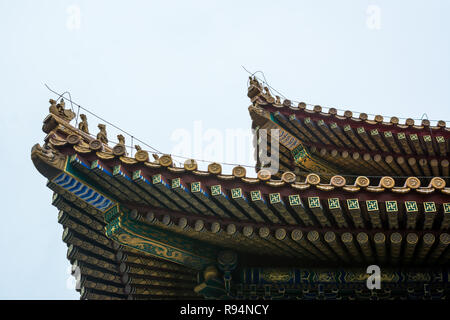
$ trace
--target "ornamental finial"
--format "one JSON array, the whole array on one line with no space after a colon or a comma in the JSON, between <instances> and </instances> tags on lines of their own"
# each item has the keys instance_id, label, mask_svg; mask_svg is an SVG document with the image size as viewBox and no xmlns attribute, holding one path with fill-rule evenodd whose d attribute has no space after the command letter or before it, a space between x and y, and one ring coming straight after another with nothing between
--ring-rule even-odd
<instances>
[{"instance_id":1,"label":"ornamental finial","mask_svg":"<svg viewBox=\"0 0 450 320\"><path fill-rule=\"evenodd\" d=\"M107 144L108 142L107 134L106 129L106 125L102 124L98 124L99 132L97 135L97 139L101 141L102 143Z\"/></svg>"},{"instance_id":2,"label":"ornamental finial","mask_svg":"<svg viewBox=\"0 0 450 320\"><path fill-rule=\"evenodd\" d=\"M65 103L63 99L60 100L60 103L56 103L58 102L50 98L49 102L50 102L49 112L59 117L68 122L75 118L75 114L73 111L65 109Z\"/></svg>"},{"instance_id":3,"label":"ornamental finial","mask_svg":"<svg viewBox=\"0 0 450 320\"><path fill-rule=\"evenodd\" d=\"M84 114L80 114L81 121L78 126L79 130L80 130L85 133L89 134L88 124L86 115Z\"/></svg>"}]
</instances>

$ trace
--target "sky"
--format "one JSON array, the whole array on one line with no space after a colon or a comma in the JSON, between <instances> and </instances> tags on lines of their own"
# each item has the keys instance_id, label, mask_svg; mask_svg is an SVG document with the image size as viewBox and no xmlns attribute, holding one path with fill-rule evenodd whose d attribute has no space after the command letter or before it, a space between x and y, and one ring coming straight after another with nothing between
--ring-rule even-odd
<instances>
[{"instance_id":1,"label":"sky","mask_svg":"<svg viewBox=\"0 0 450 320\"><path fill-rule=\"evenodd\" d=\"M48 1L0 0L0 127L2 131L0 138L0 190L2 206L0 229L0 299L78 299L79 295L71 286L67 248L61 239L63 228L57 221L58 210L51 205L52 192L45 186L46 180L34 167L30 158L31 147L36 143L43 143L42 121L48 113L49 99L57 97L45 88L44 83L59 92L69 91L74 101L111 122L160 151L194 158L252 165L251 146L241 136L250 129L251 123L247 108L251 104L246 95L248 74L241 66L253 72L263 71L268 83L292 100L387 116L421 118L425 112L429 119L450 120L450 36L450 1L427 0L423 1L334 0L296 1L101 1ZM88 114L91 132L96 133L97 120ZM107 125L110 141L118 133Z\"/></svg>"}]
</instances>

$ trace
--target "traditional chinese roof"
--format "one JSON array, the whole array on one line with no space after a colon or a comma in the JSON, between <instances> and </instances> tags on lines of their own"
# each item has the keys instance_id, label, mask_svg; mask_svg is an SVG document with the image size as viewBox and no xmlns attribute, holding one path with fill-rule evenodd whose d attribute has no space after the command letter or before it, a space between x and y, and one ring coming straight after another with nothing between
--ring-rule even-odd
<instances>
[{"instance_id":1,"label":"traditional chinese roof","mask_svg":"<svg viewBox=\"0 0 450 320\"><path fill-rule=\"evenodd\" d=\"M361 113L356 118L350 110L341 114L334 108L329 108L326 113L319 104L310 109L304 102L294 106L290 100L281 101L279 97L275 98L256 81L252 80L247 93L253 103L249 109L253 122L253 128L260 129L281 128L280 139L280 150L282 167L292 171L299 163L295 159L298 152L298 145L302 145L311 158L321 160L330 166L327 171L351 174L405 176L449 176L449 146L450 130L444 121L439 121L433 126L430 121L425 119L418 125L411 117L401 124L398 117L386 118L380 115L375 115L372 120L366 113ZM300 165L304 170L313 171L314 167L310 165Z\"/></svg>"},{"instance_id":2,"label":"traditional chinese roof","mask_svg":"<svg viewBox=\"0 0 450 320\"><path fill-rule=\"evenodd\" d=\"M34 145L31 157L38 171L48 179L47 186L54 191L53 204L60 210L58 220L64 227L63 239L68 245L68 256L75 273L81 274L81 297L91 299L189 298L230 296L230 286L218 279L218 272L210 267L218 264L230 280L230 270L235 269L235 259L228 252L237 253L241 266L234 276L242 279L239 285L234 284L235 297L263 297L280 283L291 286L291 292L277 292L275 296L311 298L325 297L334 298L342 295L368 297L373 295L352 286L353 281L362 283L361 276L347 268L375 263L391 267L445 267L432 272L448 275L450 233L450 190L445 179L438 176L422 179L412 176L403 179L393 178L380 169L384 176L375 178L362 175L356 168L356 177L348 177L346 167L328 163L322 153L317 159L323 170L320 174L290 171L288 164L282 174L272 175L268 169L260 169L256 178L247 177L245 167L237 166L229 173L223 173L220 163L211 163L206 170L200 170L195 160L187 160L182 167L176 166L170 155L163 155L151 161L147 151L139 149L133 157L128 157L122 138L116 146L109 146L104 126L96 139L83 130L73 127L64 112L50 114L44 121L43 131L47 133L43 147ZM394 289L408 277L415 283L427 282L430 278L420 278L414 270L399 271L395 269L392 283ZM263 127L267 118L266 107L254 106L254 125ZM308 289L296 282L305 272L312 277ZM337 283L332 278L343 278L352 289L339 285L341 292L336 292ZM448 282L447 278L438 283L437 296L441 297ZM331 280L326 288L317 284L317 279L325 279L327 273ZM408 294L420 295L420 288ZM398 293L406 294L404 285ZM326 267L327 272L316 267ZM379 294L390 296L387 291ZM343 266L346 270L336 271Z\"/></svg>"},{"instance_id":3,"label":"traditional chinese roof","mask_svg":"<svg viewBox=\"0 0 450 320\"><path fill-rule=\"evenodd\" d=\"M48 143L65 161L61 171L50 176L49 187L55 190L63 189L93 206L101 213L106 214L118 203L134 211L134 220L169 230L173 232L221 246L256 253L264 246L281 249L273 254L289 257L293 256L291 247L293 240L333 249L333 244L360 243L371 243L375 249L379 241L383 246L391 246L393 241L403 242L416 235L418 244L429 238L447 247L448 234L441 232L450 226L450 190L443 179L436 177L427 185L421 187L421 181L414 177L409 177L403 185L396 185L395 180L387 176L374 185L368 177L359 176L354 183L348 184L345 178L337 175L323 183L317 174L309 174L303 181L298 181L292 172L284 173L282 179L272 178L267 170L261 170L256 178L247 178L244 167L235 167L232 174L222 174L220 164L211 164L207 171L199 171L195 161L187 161L183 168L175 167L169 155L152 162L139 151L134 158L116 154L119 148L110 148L77 134L76 130L66 123L45 138ZM362 257L341 257L332 250L317 251L310 247L304 252L311 261L318 256L328 261L338 260L353 263ZM99 197L93 196L85 188L82 180L96 187ZM388 257L393 252L384 252Z\"/></svg>"}]
</instances>

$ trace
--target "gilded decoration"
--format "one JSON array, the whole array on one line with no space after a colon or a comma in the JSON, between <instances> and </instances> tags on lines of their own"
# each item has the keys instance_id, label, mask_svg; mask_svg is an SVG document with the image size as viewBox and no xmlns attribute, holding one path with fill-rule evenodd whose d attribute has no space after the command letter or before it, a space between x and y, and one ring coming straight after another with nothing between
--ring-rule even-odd
<instances>
[{"instance_id":1,"label":"gilded decoration","mask_svg":"<svg viewBox=\"0 0 450 320\"><path fill-rule=\"evenodd\" d=\"M198 166L196 160L192 159L187 159L184 163L184 167L186 170L191 171L197 170Z\"/></svg>"},{"instance_id":2,"label":"gilded decoration","mask_svg":"<svg viewBox=\"0 0 450 320\"><path fill-rule=\"evenodd\" d=\"M74 145L76 145L80 143L81 141L81 137L79 135L73 134L69 134L71 135L67 136L66 140L69 144Z\"/></svg>"},{"instance_id":3,"label":"gilded decoration","mask_svg":"<svg viewBox=\"0 0 450 320\"><path fill-rule=\"evenodd\" d=\"M103 144L101 140L96 139L96 140L91 141L89 144L89 148L94 151L102 151L103 147Z\"/></svg>"},{"instance_id":4,"label":"gilded decoration","mask_svg":"<svg viewBox=\"0 0 450 320\"><path fill-rule=\"evenodd\" d=\"M320 282L333 282L335 280L334 275L332 272L321 272L316 274L317 276L317 280Z\"/></svg>"},{"instance_id":5,"label":"gilded decoration","mask_svg":"<svg viewBox=\"0 0 450 320\"><path fill-rule=\"evenodd\" d=\"M284 172L281 177L282 181L284 181L286 183L294 183L296 180L296 176L293 172L287 171L289 172Z\"/></svg>"},{"instance_id":6,"label":"gilded decoration","mask_svg":"<svg viewBox=\"0 0 450 320\"><path fill-rule=\"evenodd\" d=\"M113 147L112 151L113 155L118 156L126 156L126 153L125 138L122 134L118 134L117 137L118 143Z\"/></svg>"},{"instance_id":7,"label":"gilded decoration","mask_svg":"<svg viewBox=\"0 0 450 320\"><path fill-rule=\"evenodd\" d=\"M159 164L165 167L173 166L172 165L173 163L172 159L170 155L162 155L158 160Z\"/></svg>"},{"instance_id":8,"label":"gilded decoration","mask_svg":"<svg viewBox=\"0 0 450 320\"><path fill-rule=\"evenodd\" d=\"M287 282L293 279L294 275L292 271L293 270L287 270L271 268L265 268L260 271L260 275L261 279L267 282L272 283Z\"/></svg>"},{"instance_id":9,"label":"gilded decoration","mask_svg":"<svg viewBox=\"0 0 450 320\"><path fill-rule=\"evenodd\" d=\"M365 272L365 268L357 269L338 270L324 269L302 269L294 268L290 269L282 268L248 268L241 271L241 278L245 284L275 284L281 286L294 285L305 285L317 283L328 284L361 284L366 282L371 274ZM383 283L395 284L406 283L418 283L443 282L442 272L437 271L433 272L401 271L396 271L389 269L380 273L380 278Z\"/></svg>"},{"instance_id":10,"label":"gilded decoration","mask_svg":"<svg viewBox=\"0 0 450 320\"><path fill-rule=\"evenodd\" d=\"M370 181L367 177L363 176L358 176L355 182L355 185L361 187L365 187L369 186L370 182Z\"/></svg>"},{"instance_id":11,"label":"gilded decoration","mask_svg":"<svg viewBox=\"0 0 450 320\"><path fill-rule=\"evenodd\" d=\"M220 164L218 163L212 163L208 165L208 172L212 173L213 174L221 174L222 170L222 168Z\"/></svg>"},{"instance_id":12,"label":"gilded decoration","mask_svg":"<svg viewBox=\"0 0 450 320\"><path fill-rule=\"evenodd\" d=\"M49 177L53 177L55 176L64 169L67 157L46 143L42 148L39 144L35 144L31 151L31 157L36 167L42 175Z\"/></svg>"},{"instance_id":13,"label":"gilded decoration","mask_svg":"<svg viewBox=\"0 0 450 320\"><path fill-rule=\"evenodd\" d=\"M50 103L49 112L59 117L68 122L69 122L74 119L76 115L75 114L72 110L65 109L65 104L64 99L61 99L59 103L56 101L52 99L49 100Z\"/></svg>"},{"instance_id":14,"label":"gilded decoration","mask_svg":"<svg viewBox=\"0 0 450 320\"><path fill-rule=\"evenodd\" d=\"M391 188L395 186L395 182L393 178L391 177L382 177L380 181L380 185L384 188Z\"/></svg>"},{"instance_id":15,"label":"gilded decoration","mask_svg":"<svg viewBox=\"0 0 450 320\"><path fill-rule=\"evenodd\" d=\"M149 161L149 155L147 151L142 150L138 150L135 155L135 159L140 162L145 162Z\"/></svg>"},{"instance_id":16,"label":"gilded decoration","mask_svg":"<svg viewBox=\"0 0 450 320\"><path fill-rule=\"evenodd\" d=\"M435 177L431 179L430 185L434 188L435 188L439 190L443 189L446 185L446 184L445 180L439 177Z\"/></svg>"},{"instance_id":17,"label":"gilded decoration","mask_svg":"<svg viewBox=\"0 0 450 320\"><path fill-rule=\"evenodd\" d=\"M238 177L236 178L241 178L245 177L246 173L246 169L243 167L241 166L237 166L233 168L232 171L233 176Z\"/></svg>"},{"instance_id":18,"label":"gilded decoration","mask_svg":"<svg viewBox=\"0 0 450 320\"><path fill-rule=\"evenodd\" d=\"M411 189L415 189L420 187L421 183L419 179L415 177L409 177L406 179L405 186Z\"/></svg>"},{"instance_id":19,"label":"gilded decoration","mask_svg":"<svg viewBox=\"0 0 450 320\"><path fill-rule=\"evenodd\" d=\"M336 175L338 176L333 176L330 181L330 184L336 187L342 187L346 185L346 179L344 177L340 176Z\"/></svg>"},{"instance_id":20,"label":"gilded decoration","mask_svg":"<svg viewBox=\"0 0 450 320\"><path fill-rule=\"evenodd\" d=\"M107 236L120 243L151 254L164 259L191 267L198 270L202 269L205 266L212 263L216 256L217 249L199 241L151 226L141 224L129 219L127 210L120 208L119 216L110 222L106 227L106 232Z\"/></svg>"},{"instance_id":21,"label":"gilded decoration","mask_svg":"<svg viewBox=\"0 0 450 320\"><path fill-rule=\"evenodd\" d=\"M260 169L257 175L257 176L259 180L264 181L270 180L271 176L271 174L269 170L265 169Z\"/></svg>"},{"instance_id":22,"label":"gilded decoration","mask_svg":"<svg viewBox=\"0 0 450 320\"><path fill-rule=\"evenodd\" d=\"M89 134L89 130L88 125L87 118L85 114L80 114L81 121L80 122L78 126L79 130L87 134Z\"/></svg>"}]
</instances>

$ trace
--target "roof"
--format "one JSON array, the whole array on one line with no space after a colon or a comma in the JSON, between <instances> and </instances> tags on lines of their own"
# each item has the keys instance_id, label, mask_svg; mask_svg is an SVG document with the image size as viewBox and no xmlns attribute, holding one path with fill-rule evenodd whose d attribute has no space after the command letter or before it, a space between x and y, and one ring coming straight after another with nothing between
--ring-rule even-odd
<instances>
[{"instance_id":1,"label":"roof","mask_svg":"<svg viewBox=\"0 0 450 320\"><path fill-rule=\"evenodd\" d=\"M205 171L199 169L194 159L187 160L182 167L177 167L170 155L163 155L150 162L149 152L139 149L133 157L128 157L123 142L111 147L101 134L97 139L71 125L68 116L52 113L44 120L45 144L33 146L31 157L38 171L48 179L47 186L54 191L53 204L60 210L58 220L64 227L63 239L68 245L68 256L75 274L80 274L81 298L98 299L198 298L224 295L224 280L217 280L217 272L209 269L214 264L229 271L233 263L221 256L227 249L239 254L241 274L255 273L267 268L278 274L283 274L283 267L311 268L310 274L320 273L317 266L330 268L363 266L369 263L410 266L447 266L449 262L450 190L445 179L438 176L425 179L412 176L402 179L390 177L348 176L345 167L327 163L323 153L316 159L325 169L320 175L286 170L277 176L266 169L259 169L256 178L247 177L245 167L235 166L230 174L223 173L220 163L211 163ZM260 295L263 282L249 282L244 279L236 290L247 297ZM254 112L254 124L260 125L268 111L259 106L251 106L259 109ZM304 292L292 291L292 295L308 297Z\"/></svg>"},{"instance_id":2,"label":"roof","mask_svg":"<svg viewBox=\"0 0 450 320\"><path fill-rule=\"evenodd\" d=\"M438 121L436 126L430 125L430 121L425 119L418 125L413 119L406 119L405 123L400 123L398 117L392 117L388 122L382 115L377 115L371 120L366 113L360 113L358 117L354 117L352 111L346 111L340 116L335 108L329 108L327 112L323 112L323 108L318 105L310 109L303 102L294 107L289 99L282 101L271 96L270 91L262 89L260 84L252 80L251 84L248 89L248 95L253 103L249 109L253 122L253 128L265 128L270 124L285 131L291 135L307 148L312 157L322 159L340 173L353 173L379 175L406 176L449 176L449 146L450 130L444 121ZM288 158L283 162L287 168L293 171L292 154L285 144L279 150Z\"/></svg>"},{"instance_id":3,"label":"roof","mask_svg":"<svg viewBox=\"0 0 450 320\"><path fill-rule=\"evenodd\" d=\"M448 234L441 232L450 226L450 188L446 187L446 181L438 177L433 178L428 185L422 186L419 179L410 176L403 185L396 185L395 180L387 176L382 178L377 184L372 184L369 178L362 176L357 177L354 183L347 184L344 177L337 175L323 183L317 174L309 174L303 181L297 181L295 174L291 172L284 173L282 179L273 178L267 170L260 170L257 178L247 178L244 167L235 167L232 174L222 174L220 164L209 165L208 171L199 171L194 160L186 161L184 168L175 167L169 155L162 156L156 161L148 161L149 157L138 151L134 158L116 154L117 148L98 147L97 142L74 136L75 129L66 123L45 138L55 151L67 157L63 169L75 179L82 179L96 186L95 190L102 190L106 198L114 199L136 213L144 223L170 230L175 233L225 247L257 253L254 244L260 241L265 245L268 237L277 243L275 247L279 248L285 239L289 242L300 235L310 242L317 237L317 241L325 241L326 237L334 239L352 236L357 242L358 236L374 242L374 236L381 233L388 242L392 234L406 241L408 234L413 233L420 238L427 234L437 239L443 234L442 243L448 243ZM67 183L64 177L57 175L50 177L50 186ZM107 210L109 202L100 202L99 210ZM78 190L75 183L69 183L66 188ZM278 254L289 257L285 250L280 250ZM332 255L325 260L333 260Z\"/></svg>"}]
</instances>

